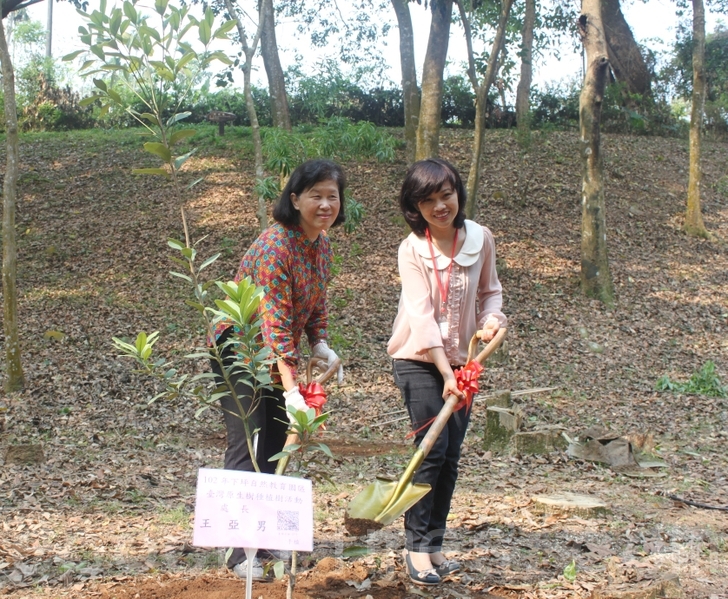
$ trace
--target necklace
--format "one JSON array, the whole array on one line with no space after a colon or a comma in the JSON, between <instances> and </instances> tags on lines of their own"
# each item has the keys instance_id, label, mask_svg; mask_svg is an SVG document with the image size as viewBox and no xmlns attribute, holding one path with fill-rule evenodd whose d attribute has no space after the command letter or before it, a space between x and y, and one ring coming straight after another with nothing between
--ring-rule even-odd
<instances>
[{"instance_id":1,"label":"necklace","mask_svg":"<svg viewBox=\"0 0 728 599\"><path fill-rule=\"evenodd\" d=\"M458 235L458 228L455 229L451 260L447 270L447 278L445 282L441 281L435 258L433 245L429 229L428 227L425 231L426 237L431 255L435 277L440 292L441 304L441 314L444 314L446 310L447 300L451 275L457 243Z\"/></svg>"}]
</instances>

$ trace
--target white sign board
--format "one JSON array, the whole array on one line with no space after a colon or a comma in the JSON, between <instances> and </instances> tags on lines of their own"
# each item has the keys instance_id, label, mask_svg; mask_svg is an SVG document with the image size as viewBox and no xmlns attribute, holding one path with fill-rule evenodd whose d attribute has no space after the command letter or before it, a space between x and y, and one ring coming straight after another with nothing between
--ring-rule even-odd
<instances>
[{"instance_id":1,"label":"white sign board","mask_svg":"<svg viewBox=\"0 0 728 599\"><path fill-rule=\"evenodd\" d=\"M251 547L282 550L313 551L313 509L311 481L306 479L240 471L200 468L198 474L193 541L193 545L207 547Z\"/></svg>"}]
</instances>

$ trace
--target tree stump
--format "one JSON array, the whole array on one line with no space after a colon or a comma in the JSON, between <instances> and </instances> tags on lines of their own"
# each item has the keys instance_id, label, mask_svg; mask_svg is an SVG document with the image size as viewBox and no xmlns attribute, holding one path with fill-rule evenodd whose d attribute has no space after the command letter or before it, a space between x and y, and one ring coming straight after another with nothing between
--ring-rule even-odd
<instances>
[{"instance_id":1,"label":"tree stump","mask_svg":"<svg viewBox=\"0 0 728 599\"><path fill-rule=\"evenodd\" d=\"M609 511L606 504L596 497L576 494L568 492L562 492L549 495L536 495L531 498L534 503L534 511L540 512L544 514L569 515L573 515L585 518L594 517L605 514Z\"/></svg>"},{"instance_id":2,"label":"tree stump","mask_svg":"<svg viewBox=\"0 0 728 599\"><path fill-rule=\"evenodd\" d=\"M486 408L494 406L505 408L511 408L513 404L512 399L512 395L510 391L506 390L500 390L493 393L485 398L485 402Z\"/></svg>"},{"instance_id":3,"label":"tree stump","mask_svg":"<svg viewBox=\"0 0 728 599\"><path fill-rule=\"evenodd\" d=\"M521 409L517 406L510 408L506 408L495 406L487 407L486 414L486 427L484 433L484 437L483 448L497 453L505 451L512 437L521 427L523 416Z\"/></svg>"},{"instance_id":4,"label":"tree stump","mask_svg":"<svg viewBox=\"0 0 728 599\"><path fill-rule=\"evenodd\" d=\"M564 428L556 426L549 428L545 427L529 431L518 432L514 434L511 441L513 452L518 455L533 454L546 454L558 450L567 448L567 443L561 433Z\"/></svg>"}]
</instances>

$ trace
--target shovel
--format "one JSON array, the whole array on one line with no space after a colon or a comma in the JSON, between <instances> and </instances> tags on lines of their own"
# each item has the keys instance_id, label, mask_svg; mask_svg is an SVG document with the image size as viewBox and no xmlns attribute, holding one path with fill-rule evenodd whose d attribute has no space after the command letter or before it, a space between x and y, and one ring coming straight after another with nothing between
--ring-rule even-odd
<instances>
[{"instance_id":1,"label":"shovel","mask_svg":"<svg viewBox=\"0 0 728 599\"><path fill-rule=\"evenodd\" d=\"M431 485L422 483L412 483L414 474L429 453L459 401L458 396L450 394L410 461L405 471L399 480L395 481L379 477L350 501L345 516L345 526L348 532L357 536L365 535L369 530L377 530L391 523L415 504L430 491ZM475 360L482 365L501 344L507 329L502 327ZM474 336L469 344L468 363L477 349L478 338Z\"/></svg>"},{"instance_id":2,"label":"shovel","mask_svg":"<svg viewBox=\"0 0 728 599\"><path fill-rule=\"evenodd\" d=\"M307 384L311 383L313 370L325 366L325 360L317 357L311 357L308 362L306 372L306 380ZM315 381L322 384L329 380L337 371L342 361L338 357L328 369L321 374ZM290 460L290 454L278 460L275 472L276 475L283 475L287 467ZM288 435L285 443L284 448L299 442L299 438L296 432Z\"/></svg>"}]
</instances>

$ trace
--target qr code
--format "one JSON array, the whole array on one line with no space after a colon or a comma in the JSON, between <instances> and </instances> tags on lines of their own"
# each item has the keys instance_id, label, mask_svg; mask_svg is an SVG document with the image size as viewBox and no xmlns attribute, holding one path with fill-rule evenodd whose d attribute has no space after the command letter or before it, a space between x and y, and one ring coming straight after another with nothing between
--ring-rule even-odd
<instances>
[{"instance_id":1,"label":"qr code","mask_svg":"<svg viewBox=\"0 0 728 599\"><path fill-rule=\"evenodd\" d=\"M277 510L277 529L280 531L299 531L299 514L297 511Z\"/></svg>"}]
</instances>

